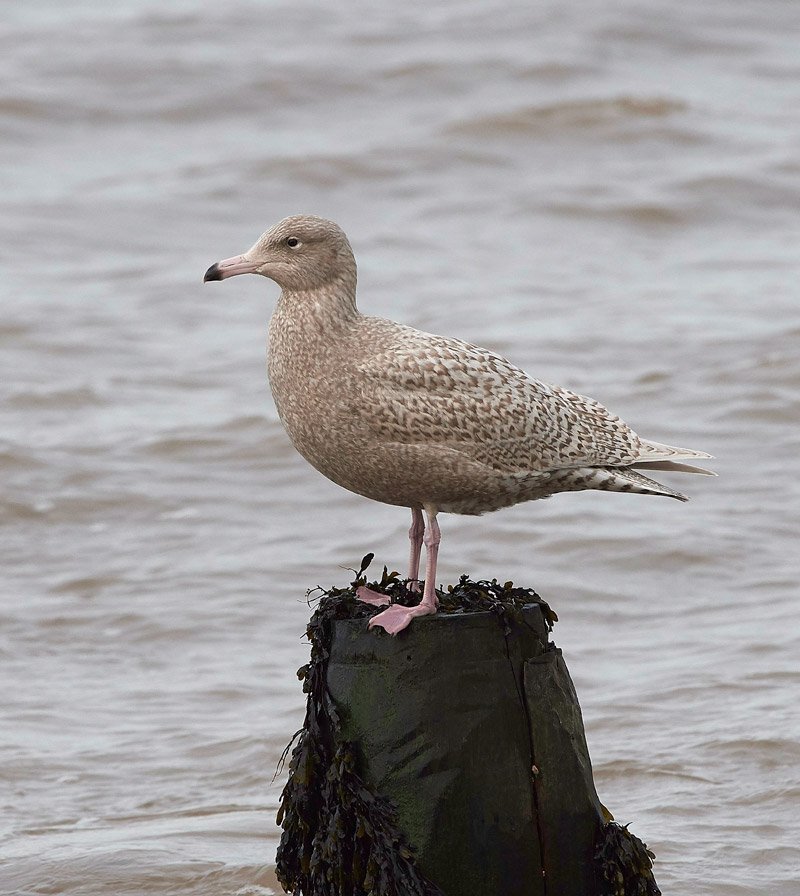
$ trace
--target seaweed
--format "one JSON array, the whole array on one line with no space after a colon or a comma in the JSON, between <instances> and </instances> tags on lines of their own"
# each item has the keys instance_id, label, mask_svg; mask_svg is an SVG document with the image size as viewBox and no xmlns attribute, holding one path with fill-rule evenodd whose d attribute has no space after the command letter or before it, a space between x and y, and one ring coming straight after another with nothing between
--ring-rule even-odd
<instances>
[{"instance_id":1,"label":"seaweed","mask_svg":"<svg viewBox=\"0 0 800 896\"><path fill-rule=\"evenodd\" d=\"M438 612L447 615L489 611L494 612L501 620L505 634L509 633L512 624L521 622L523 608L535 603L540 606L548 631L552 631L558 617L552 609L533 589L516 586L510 580L500 584L497 579L474 581L464 573L456 585L450 585L443 591L437 590ZM363 558L361 567L347 589L316 590L327 596L343 596L351 594L355 598L355 589L367 584L371 590L386 594L392 603L408 606L419 603L420 593L409 589L407 579L401 579L397 572L389 573L385 566L380 580L368 584L365 573L373 558L373 554L368 554ZM379 611L371 609L359 615L370 616Z\"/></svg>"},{"instance_id":2,"label":"seaweed","mask_svg":"<svg viewBox=\"0 0 800 896\"><path fill-rule=\"evenodd\" d=\"M610 820L602 830L595 857L601 876L600 896L661 896L661 892L657 885L652 872L654 853L646 845L626 828Z\"/></svg>"}]
</instances>

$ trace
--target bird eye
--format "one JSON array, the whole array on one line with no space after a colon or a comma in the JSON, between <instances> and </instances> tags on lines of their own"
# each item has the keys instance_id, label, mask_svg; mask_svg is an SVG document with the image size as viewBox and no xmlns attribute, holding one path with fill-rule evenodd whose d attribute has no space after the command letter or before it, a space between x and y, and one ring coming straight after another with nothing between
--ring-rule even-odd
<instances>
[{"instance_id":1,"label":"bird eye","mask_svg":"<svg viewBox=\"0 0 800 896\"><path fill-rule=\"evenodd\" d=\"M286 239L286 243L289 247L294 248L299 247L300 243L298 239L294 237L290 237Z\"/></svg>"}]
</instances>

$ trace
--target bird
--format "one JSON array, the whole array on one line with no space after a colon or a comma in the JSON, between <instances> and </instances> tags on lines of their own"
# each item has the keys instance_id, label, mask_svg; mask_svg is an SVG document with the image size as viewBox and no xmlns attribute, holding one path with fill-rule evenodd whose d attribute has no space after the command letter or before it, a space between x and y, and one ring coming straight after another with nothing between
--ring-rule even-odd
<instances>
[{"instance_id":1,"label":"bird","mask_svg":"<svg viewBox=\"0 0 800 896\"><path fill-rule=\"evenodd\" d=\"M405 607L362 585L357 598L382 609L368 623L396 636L416 618L437 613L436 572L441 533L437 518L440 513L477 515L567 491L593 490L667 496L685 502L686 496L645 476L649 470L716 475L689 462L713 457L705 452L670 446L639 437L630 427L595 400L533 378L496 353L461 340L427 333L391 320L362 314L356 304L357 265L349 240L338 224L313 215L291 215L271 227L245 253L211 264L204 276L205 283L251 272L272 279L281 289L268 329L268 377L278 414L296 450L316 469L339 486L376 501L411 509L408 588L423 595L416 605ZM420 589L419 573L422 545L426 548L424 579Z\"/></svg>"}]
</instances>

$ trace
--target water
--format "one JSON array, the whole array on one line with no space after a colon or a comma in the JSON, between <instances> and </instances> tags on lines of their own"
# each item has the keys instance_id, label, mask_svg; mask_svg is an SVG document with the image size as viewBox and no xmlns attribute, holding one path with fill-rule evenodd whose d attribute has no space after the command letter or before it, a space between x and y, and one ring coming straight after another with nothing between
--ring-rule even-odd
<instances>
[{"instance_id":1,"label":"water","mask_svg":"<svg viewBox=\"0 0 800 896\"><path fill-rule=\"evenodd\" d=\"M368 549L393 569L405 565L407 513L347 494L318 476L288 445L269 397L262 349L276 287L258 277L202 286L209 263L247 249L262 230L288 213L330 216L347 230L359 258L361 309L498 349L535 375L599 398L647 437L711 451L721 479L664 478L693 495L691 504L604 494L565 495L479 519L443 517L439 580L497 575L536 587L562 617L556 629L581 697L600 797L658 854L657 878L665 894L790 894L797 888L800 767L797 482L800 310L797 287L800 198L800 22L792 2L405 3L400 6L184 2L6 4L0 33L2 193L1 543L0 892L12 894L266 894L274 891L278 755L302 719L302 697L294 672L305 660L306 588L344 582Z\"/></svg>"}]
</instances>

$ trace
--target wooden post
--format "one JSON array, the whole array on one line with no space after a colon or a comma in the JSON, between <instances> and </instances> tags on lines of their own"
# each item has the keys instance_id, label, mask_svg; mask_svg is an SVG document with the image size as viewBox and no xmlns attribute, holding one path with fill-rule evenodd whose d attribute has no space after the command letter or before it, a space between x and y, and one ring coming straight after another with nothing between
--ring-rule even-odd
<instances>
[{"instance_id":1,"label":"wooden post","mask_svg":"<svg viewBox=\"0 0 800 896\"><path fill-rule=\"evenodd\" d=\"M595 793L579 704L561 652L547 637L557 617L533 590L463 577L440 595L440 613L417 619L395 638L366 626L376 609L355 598L369 554L351 587L324 591L306 632L311 643L311 662L299 671L307 698L306 718L293 749L278 818L283 830L275 871L287 893L308 896L660 896L652 872L653 853L627 829L609 820ZM375 585L397 600L409 599L405 583L387 570Z\"/></svg>"},{"instance_id":2,"label":"wooden post","mask_svg":"<svg viewBox=\"0 0 800 896\"><path fill-rule=\"evenodd\" d=\"M495 612L481 612L420 618L394 639L380 631L368 631L362 619L335 620L327 669L327 688L338 710L340 727L335 739L354 743L366 785L397 803L399 824L416 850L416 862L423 874L449 896L473 893L483 896L591 896L600 892L594 854L605 821L594 787L578 701L560 651L549 642L540 607L532 604L522 611L522 624L514 624L506 634Z\"/></svg>"}]
</instances>

